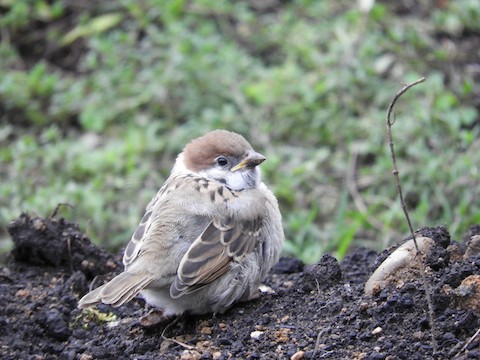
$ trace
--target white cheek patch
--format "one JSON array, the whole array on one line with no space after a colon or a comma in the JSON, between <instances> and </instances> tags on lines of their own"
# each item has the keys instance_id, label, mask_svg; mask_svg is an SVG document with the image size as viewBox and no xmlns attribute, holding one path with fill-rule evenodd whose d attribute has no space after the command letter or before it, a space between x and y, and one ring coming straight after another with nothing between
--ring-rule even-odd
<instances>
[{"instance_id":1,"label":"white cheek patch","mask_svg":"<svg viewBox=\"0 0 480 360\"><path fill-rule=\"evenodd\" d=\"M244 171L234 171L236 172L231 172L226 176L225 181L226 179L226 184L230 189L235 190L242 190L246 188L249 188L248 183L246 183L245 179L242 175Z\"/></svg>"},{"instance_id":2,"label":"white cheek patch","mask_svg":"<svg viewBox=\"0 0 480 360\"><path fill-rule=\"evenodd\" d=\"M224 183L228 187L233 190L239 191L247 189L256 187L260 182L260 170L256 168L252 169L239 170L234 172L227 170L223 170L215 168L211 168L200 173L208 178Z\"/></svg>"}]
</instances>

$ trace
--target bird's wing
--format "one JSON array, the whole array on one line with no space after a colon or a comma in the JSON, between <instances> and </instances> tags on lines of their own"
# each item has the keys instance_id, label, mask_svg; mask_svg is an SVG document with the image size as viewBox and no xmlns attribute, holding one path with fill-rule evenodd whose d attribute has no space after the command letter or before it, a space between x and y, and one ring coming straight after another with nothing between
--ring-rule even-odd
<instances>
[{"instance_id":1,"label":"bird's wing","mask_svg":"<svg viewBox=\"0 0 480 360\"><path fill-rule=\"evenodd\" d=\"M127 268L135 261L148 242L150 230L155 228L154 222L159 220L151 215L163 206L165 201L169 201L173 198L177 198L177 194L182 194L181 197L186 199L192 203L182 205L186 207L199 207L208 202L211 207L220 211L225 210L228 205L237 199L237 193L229 189L218 182L206 179L203 177L192 174L183 174L170 177L146 207L146 211L125 249L123 257L124 266ZM200 199L200 204L194 204L192 199Z\"/></svg>"},{"instance_id":2,"label":"bird's wing","mask_svg":"<svg viewBox=\"0 0 480 360\"><path fill-rule=\"evenodd\" d=\"M150 229L154 220L152 216L152 213L165 197L175 190L182 186L182 181L188 180L189 176L177 176L169 178L152 199L146 208L145 213L125 249L123 257L123 263L126 268L133 263L138 256L146 241Z\"/></svg>"},{"instance_id":3,"label":"bird's wing","mask_svg":"<svg viewBox=\"0 0 480 360\"><path fill-rule=\"evenodd\" d=\"M262 221L259 217L250 221L237 222L231 217L227 216L220 221L212 221L198 238L194 241L181 260L176 277L170 288L170 294L173 298L177 298L181 296L198 290L212 282L227 272L230 266L232 261L240 261L244 256L252 251L258 245L258 236Z\"/></svg>"},{"instance_id":4,"label":"bird's wing","mask_svg":"<svg viewBox=\"0 0 480 360\"><path fill-rule=\"evenodd\" d=\"M144 242L147 231L149 229L152 222L151 216L152 214L152 209L147 209L138 226L132 236L124 251L123 260L124 266L127 267L136 259L141 248Z\"/></svg>"}]
</instances>

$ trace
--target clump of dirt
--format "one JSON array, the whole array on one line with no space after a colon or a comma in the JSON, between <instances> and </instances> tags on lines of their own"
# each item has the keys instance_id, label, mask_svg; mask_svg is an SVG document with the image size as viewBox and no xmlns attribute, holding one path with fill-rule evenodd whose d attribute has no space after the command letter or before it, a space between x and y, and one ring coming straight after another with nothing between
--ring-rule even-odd
<instances>
[{"instance_id":1,"label":"clump of dirt","mask_svg":"<svg viewBox=\"0 0 480 360\"><path fill-rule=\"evenodd\" d=\"M426 302L420 277L403 283L384 287L372 296L364 296L364 286L379 255L368 249L356 249L340 262L327 254L315 265L305 266L296 259L283 258L264 281L274 292L263 293L258 300L238 304L224 314L213 317L209 315L185 318L167 328L164 335L187 344L188 349L161 336L165 326L144 328L138 319L149 311L141 299L136 299L118 309L103 305L83 311L76 309L78 299L86 292L93 277L102 274L121 271L120 255L112 256L91 244L87 237L79 232L77 227L62 219L31 217L23 213L9 228L15 247L6 266L0 270L0 322L2 330L0 336L0 352L2 359L37 358L60 359L179 359L260 359L285 358L298 359L423 359L452 358L458 353L457 359L480 357L480 339L471 338L480 327L478 311L480 268L480 255L470 246L480 227L470 229L467 237L460 243L451 241L445 228L424 228L422 235L435 239L438 249L427 260L427 277L432 291L436 325L437 354L433 355L431 327L428 320Z\"/></svg>"},{"instance_id":2,"label":"clump of dirt","mask_svg":"<svg viewBox=\"0 0 480 360\"><path fill-rule=\"evenodd\" d=\"M20 217L11 223L7 229L13 240L14 246L11 254L14 260L28 264L58 267L69 267L72 271L81 270L88 279L116 270L120 264L115 262L111 255L105 249L100 249L91 243L87 236L80 232L78 226L69 223L63 219L31 217L23 212Z\"/></svg>"}]
</instances>

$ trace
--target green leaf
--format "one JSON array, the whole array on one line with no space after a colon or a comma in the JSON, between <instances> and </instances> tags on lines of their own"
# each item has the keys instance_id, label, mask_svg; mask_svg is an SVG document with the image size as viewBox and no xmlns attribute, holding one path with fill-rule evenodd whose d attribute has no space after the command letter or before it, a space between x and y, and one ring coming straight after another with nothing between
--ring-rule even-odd
<instances>
[{"instance_id":1,"label":"green leaf","mask_svg":"<svg viewBox=\"0 0 480 360\"><path fill-rule=\"evenodd\" d=\"M82 37L86 37L100 34L116 26L123 19L123 15L120 13L111 13L107 14L101 15L92 19L88 22L84 24L79 25L65 35L62 40L62 45L67 45Z\"/></svg>"}]
</instances>

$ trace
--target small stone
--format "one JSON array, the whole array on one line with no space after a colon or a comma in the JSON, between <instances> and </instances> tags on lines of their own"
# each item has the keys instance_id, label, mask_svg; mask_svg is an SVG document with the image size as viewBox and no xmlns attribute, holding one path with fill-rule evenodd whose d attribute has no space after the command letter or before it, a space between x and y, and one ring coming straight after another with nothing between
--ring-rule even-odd
<instances>
[{"instance_id":1,"label":"small stone","mask_svg":"<svg viewBox=\"0 0 480 360\"><path fill-rule=\"evenodd\" d=\"M303 351L297 351L296 353L291 356L290 360L299 360L304 358L305 352Z\"/></svg>"},{"instance_id":2,"label":"small stone","mask_svg":"<svg viewBox=\"0 0 480 360\"><path fill-rule=\"evenodd\" d=\"M453 243L449 245L446 250L450 255L450 259L452 262L456 262L461 260L463 257L462 251L461 250L457 243Z\"/></svg>"},{"instance_id":3,"label":"small stone","mask_svg":"<svg viewBox=\"0 0 480 360\"><path fill-rule=\"evenodd\" d=\"M474 257L480 254L480 235L472 235L465 251L464 258L466 260L470 258L470 257Z\"/></svg>"},{"instance_id":4,"label":"small stone","mask_svg":"<svg viewBox=\"0 0 480 360\"><path fill-rule=\"evenodd\" d=\"M423 332L419 331L417 331L412 334L412 335L414 339L418 340L422 340L424 337L424 336Z\"/></svg>"},{"instance_id":5,"label":"small stone","mask_svg":"<svg viewBox=\"0 0 480 360\"><path fill-rule=\"evenodd\" d=\"M275 294L275 292L271 287L264 285L260 285L259 287L259 291L262 293L269 294Z\"/></svg>"},{"instance_id":6,"label":"small stone","mask_svg":"<svg viewBox=\"0 0 480 360\"><path fill-rule=\"evenodd\" d=\"M16 298L17 297L20 297L25 298L30 296L30 291L27 289L21 289L19 290L15 293Z\"/></svg>"},{"instance_id":7,"label":"small stone","mask_svg":"<svg viewBox=\"0 0 480 360\"><path fill-rule=\"evenodd\" d=\"M200 334L207 335L211 335L212 333L212 328L210 327L202 327L200 331L202 333Z\"/></svg>"},{"instance_id":8,"label":"small stone","mask_svg":"<svg viewBox=\"0 0 480 360\"><path fill-rule=\"evenodd\" d=\"M289 337L291 330L291 329L286 328L282 328L274 332L274 334L275 340L279 343L286 343L290 340Z\"/></svg>"},{"instance_id":9,"label":"small stone","mask_svg":"<svg viewBox=\"0 0 480 360\"><path fill-rule=\"evenodd\" d=\"M413 240L408 240L394 251L380 264L367 281L363 290L367 296L374 296L391 284L402 287L406 283L410 283L413 278L418 278L418 261L415 261L417 252L417 245L419 251L427 256L432 252L436 244L434 240L428 237L416 237L416 246Z\"/></svg>"},{"instance_id":10,"label":"small stone","mask_svg":"<svg viewBox=\"0 0 480 360\"><path fill-rule=\"evenodd\" d=\"M476 312L480 310L480 275L473 274L465 278L459 286L454 290L454 294L456 295L459 306L463 309L470 310Z\"/></svg>"},{"instance_id":11,"label":"small stone","mask_svg":"<svg viewBox=\"0 0 480 360\"><path fill-rule=\"evenodd\" d=\"M364 302L360 304L360 311L364 311L368 309L369 308L369 304L366 302Z\"/></svg>"},{"instance_id":12,"label":"small stone","mask_svg":"<svg viewBox=\"0 0 480 360\"><path fill-rule=\"evenodd\" d=\"M356 360L362 360L366 359L367 355L365 352L354 352L353 355L354 355L353 359Z\"/></svg>"},{"instance_id":13,"label":"small stone","mask_svg":"<svg viewBox=\"0 0 480 360\"><path fill-rule=\"evenodd\" d=\"M250 337L255 340L259 340L260 338L264 333L263 331L253 331L252 333L251 331Z\"/></svg>"},{"instance_id":14,"label":"small stone","mask_svg":"<svg viewBox=\"0 0 480 360\"><path fill-rule=\"evenodd\" d=\"M198 360L201 358L201 354L198 352L194 350L187 350L183 351L181 356L180 359L183 360Z\"/></svg>"},{"instance_id":15,"label":"small stone","mask_svg":"<svg viewBox=\"0 0 480 360\"><path fill-rule=\"evenodd\" d=\"M381 327L377 327L372 331L372 335L376 335L380 334L383 330Z\"/></svg>"}]
</instances>

